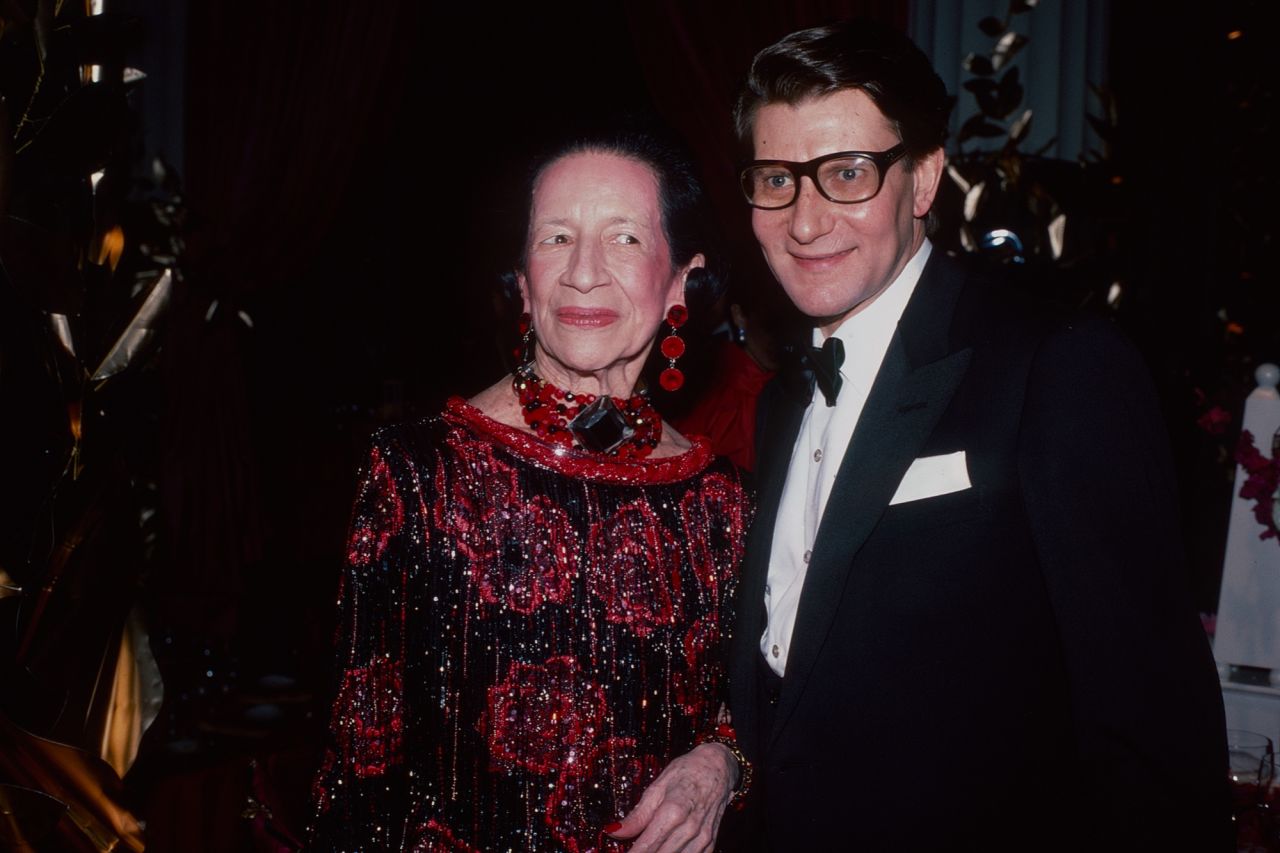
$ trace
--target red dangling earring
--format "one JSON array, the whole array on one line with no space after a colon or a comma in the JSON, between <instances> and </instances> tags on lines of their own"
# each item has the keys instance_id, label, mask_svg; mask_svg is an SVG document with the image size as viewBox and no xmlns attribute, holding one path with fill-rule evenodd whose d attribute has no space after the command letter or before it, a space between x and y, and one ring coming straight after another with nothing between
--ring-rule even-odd
<instances>
[{"instance_id":1,"label":"red dangling earring","mask_svg":"<svg viewBox=\"0 0 1280 853\"><path fill-rule=\"evenodd\" d=\"M518 323L518 333L520 337L520 345L513 350L513 355L519 364L525 364L531 362L533 358L533 340L532 317L527 311L520 315Z\"/></svg>"},{"instance_id":2,"label":"red dangling earring","mask_svg":"<svg viewBox=\"0 0 1280 853\"><path fill-rule=\"evenodd\" d=\"M670 333L660 344L660 353L670 361L668 367L660 374L659 383L663 389L669 392L675 392L683 386L685 379L683 372L676 365L676 361L685 351L685 343L678 333L678 329L684 325L688 318L688 310L683 304L676 304L669 309L666 320L670 327Z\"/></svg>"}]
</instances>

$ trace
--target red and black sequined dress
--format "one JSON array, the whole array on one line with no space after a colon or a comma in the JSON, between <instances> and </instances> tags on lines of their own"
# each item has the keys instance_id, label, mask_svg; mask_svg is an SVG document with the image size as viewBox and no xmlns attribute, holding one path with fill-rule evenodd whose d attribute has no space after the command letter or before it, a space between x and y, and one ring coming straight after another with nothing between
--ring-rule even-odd
<instances>
[{"instance_id":1,"label":"red and black sequined dress","mask_svg":"<svg viewBox=\"0 0 1280 853\"><path fill-rule=\"evenodd\" d=\"M329 743L315 787L314 850L585 851L619 849L600 830L629 810L662 767L713 731L724 692L721 646L751 508L734 467L713 457L704 439L681 456L624 463L566 452L494 421L455 397L439 417L378 432L355 504L347 566L339 593L341 682L333 713Z\"/></svg>"}]
</instances>

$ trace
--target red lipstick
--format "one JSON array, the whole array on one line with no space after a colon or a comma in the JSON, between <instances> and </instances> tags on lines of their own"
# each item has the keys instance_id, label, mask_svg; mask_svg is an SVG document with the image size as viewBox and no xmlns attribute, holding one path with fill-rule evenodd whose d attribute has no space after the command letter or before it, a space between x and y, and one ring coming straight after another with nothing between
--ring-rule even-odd
<instances>
[{"instance_id":1,"label":"red lipstick","mask_svg":"<svg viewBox=\"0 0 1280 853\"><path fill-rule=\"evenodd\" d=\"M617 312L609 309L566 307L556 310L556 316L559 321L566 325L584 328L598 328L610 325L618 319Z\"/></svg>"}]
</instances>

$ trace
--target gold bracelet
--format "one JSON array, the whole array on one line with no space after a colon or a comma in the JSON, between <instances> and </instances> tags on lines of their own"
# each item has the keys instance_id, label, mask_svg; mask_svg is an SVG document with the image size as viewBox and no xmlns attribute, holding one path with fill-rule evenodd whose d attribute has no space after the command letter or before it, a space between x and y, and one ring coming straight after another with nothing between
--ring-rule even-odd
<instances>
[{"instance_id":1,"label":"gold bracelet","mask_svg":"<svg viewBox=\"0 0 1280 853\"><path fill-rule=\"evenodd\" d=\"M730 728L726 726L720 726L717 732L704 738L702 743L718 743L727 749L735 759L739 767L739 778L735 787L731 793L728 804L735 807L740 805L750 789L752 780L752 766L739 746L731 729L727 733L720 730Z\"/></svg>"}]
</instances>

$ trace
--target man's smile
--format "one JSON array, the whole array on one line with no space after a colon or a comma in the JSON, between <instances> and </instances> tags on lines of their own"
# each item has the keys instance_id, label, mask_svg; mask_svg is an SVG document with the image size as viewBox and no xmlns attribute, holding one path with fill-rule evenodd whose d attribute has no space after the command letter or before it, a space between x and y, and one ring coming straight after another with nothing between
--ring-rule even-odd
<instances>
[{"instance_id":1,"label":"man's smile","mask_svg":"<svg viewBox=\"0 0 1280 853\"><path fill-rule=\"evenodd\" d=\"M834 267L838 265L856 251L856 247L837 252L821 254L809 254L803 255L793 252L789 253L796 265L802 269L811 272L820 272Z\"/></svg>"}]
</instances>

